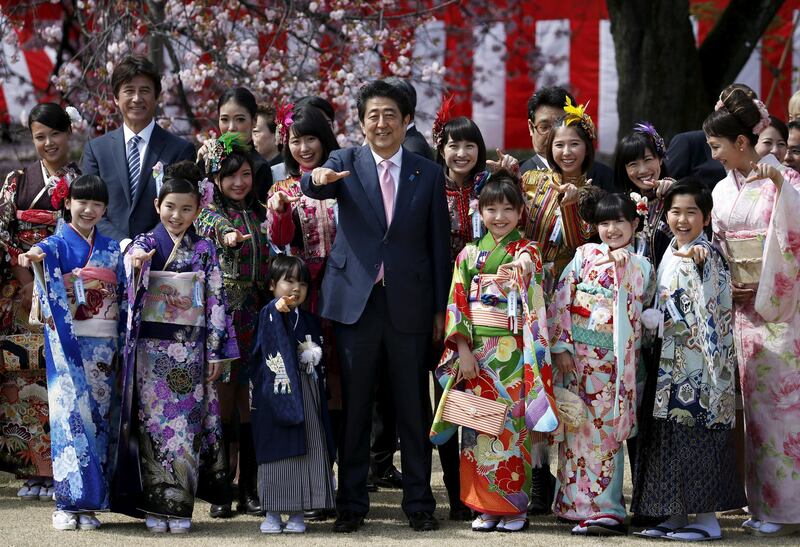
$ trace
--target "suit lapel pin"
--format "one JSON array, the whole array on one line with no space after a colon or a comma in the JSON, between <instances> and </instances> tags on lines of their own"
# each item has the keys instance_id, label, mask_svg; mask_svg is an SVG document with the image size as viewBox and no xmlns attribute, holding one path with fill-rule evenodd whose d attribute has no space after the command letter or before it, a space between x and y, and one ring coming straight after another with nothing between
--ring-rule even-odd
<instances>
[{"instance_id":1,"label":"suit lapel pin","mask_svg":"<svg viewBox=\"0 0 800 547\"><path fill-rule=\"evenodd\" d=\"M414 180L420 175L420 171L418 168L409 178L409 182L414 182Z\"/></svg>"}]
</instances>

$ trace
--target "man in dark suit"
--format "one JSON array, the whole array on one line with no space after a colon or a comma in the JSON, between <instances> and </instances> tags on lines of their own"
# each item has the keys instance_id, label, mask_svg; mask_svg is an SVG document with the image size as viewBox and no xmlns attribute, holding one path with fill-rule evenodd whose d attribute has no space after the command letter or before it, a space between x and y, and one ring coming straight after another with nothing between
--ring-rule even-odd
<instances>
[{"instance_id":1,"label":"man in dark suit","mask_svg":"<svg viewBox=\"0 0 800 547\"><path fill-rule=\"evenodd\" d=\"M705 186L711 189L726 176L725 170L720 163L711 157L711 151L706 141L705 133L701 130L697 130L677 134L671 139L668 147L665 161L668 175L673 178L680 179L690 175L700 178Z\"/></svg>"},{"instance_id":2,"label":"man in dark suit","mask_svg":"<svg viewBox=\"0 0 800 547\"><path fill-rule=\"evenodd\" d=\"M366 484L369 466L370 432L374 390L381 367L387 369L402 447L403 489L403 508L413 529L423 531L438 529L438 523L433 514L435 503L430 486L432 446L428 439L431 417L426 356L431 337L442 337L449 279L448 217L441 166L401 148L411 111L406 96L381 80L364 85L357 100L359 117L367 140L365 146L334 151L323 165L301 179L303 193L316 199L337 199L339 213L336 239L329 255L322 287L321 315L334 321L341 363L344 412L344 430L339 452L338 516L333 530L340 532L357 531L370 507Z\"/></svg>"},{"instance_id":3,"label":"man in dark suit","mask_svg":"<svg viewBox=\"0 0 800 547\"><path fill-rule=\"evenodd\" d=\"M563 108L568 97L573 104L577 104L575 98L563 88L558 86L547 86L536 91L530 98L528 102L528 126L534 150L534 155L520 165L521 175L528 171L550 169L546 157L546 145L550 132L556 121L565 115ZM591 179L593 185L609 192L619 192L614 182L613 170L604 164L594 161L587 172L587 179Z\"/></svg>"},{"instance_id":4,"label":"man in dark suit","mask_svg":"<svg viewBox=\"0 0 800 547\"><path fill-rule=\"evenodd\" d=\"M411 116L403 143L404 148L425 158L433 160L433 151L424 136L415 128L415 112L417 100L416 91L413 85L407 80L395 77L390 77L383 80L388 84L392 85L404 93L407 97L411 106Z\"/></svg>"},{"instance_id":5,"label":"man in dark suit","mask_svg":"<svg viewBox=\"0 0 800 547\"><path fill-rule=\"evenodd\" d=\"M89 141L83 150L82 169L84 174L99 175L108 187L110 200L105 218L98 225L100 232L119 241L134 237L153 228L160 221L153 205L157 196L156 181L153 175L153 168L158 161L165 167L172 163L183 160L195 160L195 148L191 143L164 130L156 124L154 119L157 102L161 89L161 77L156 68L147 58L140 56L129 56L116 66L111 78L115 103L123 116L123 124L120 128Z\"/></svg>"}]
</instances>

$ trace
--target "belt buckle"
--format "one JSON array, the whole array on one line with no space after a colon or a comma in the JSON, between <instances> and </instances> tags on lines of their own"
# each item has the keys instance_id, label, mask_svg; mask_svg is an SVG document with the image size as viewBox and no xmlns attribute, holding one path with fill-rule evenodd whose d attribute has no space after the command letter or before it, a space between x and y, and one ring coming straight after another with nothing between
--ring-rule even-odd
<instances>
[{"instance_id":1,"label":"belt buckle","mask_svg":"<svg viewBox=\"0 0 800 547\"><path fill-rule=\"evenodd\" d=\"M381 278L380 282L381 286L386 287L386 279L385 275Z\"/></svg>"}]
</instances>

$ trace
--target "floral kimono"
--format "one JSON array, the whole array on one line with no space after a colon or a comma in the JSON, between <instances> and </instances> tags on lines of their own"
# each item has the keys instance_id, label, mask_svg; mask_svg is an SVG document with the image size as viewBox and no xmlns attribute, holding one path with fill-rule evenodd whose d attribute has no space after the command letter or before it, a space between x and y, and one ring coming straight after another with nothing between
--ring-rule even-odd
<instances>
[{"instance_id":1,"label":"floral kimono","mask_svg":"<svg viewBox=\"0 0 800 547\"><path fill-rule=\"evenodd\" d=\"M497 244L490 233L477 242L468 244L457 257L447 312L445 340L446 349L436 373L444 391L431 431L431 439L436 444L443 444L455 433L457 426L442 419L449 391L456 388L455 379L459 366L457 336L467 339L479 366L478 378L463 381L463 389L481 397L506 403L510 406L503 432L498 436L489 435L466 427L462 428L460 478L461 499L465 505L481 513L507 515L525 512L529 501L531 469L531 430L549 432L557 426L543 292L541 287L542 267L538 247L515 230ZM499 266L509 263L523 252L529 253L536 267L532 279L523 284L525 305L519 300L518 278L508 273L498 273ZM509 330L514 323L520 328ZM509 301L514 303L509 312ZM529 312L523 315L523 306Z\"/></svg>"},{"instance_id":2,"label":"floral kimono","mask_svg":"<svg viewBox=\"0 0 800 547\"><path fill-rule=\"evenodd\" d=\"M219 261L222 271L224 286L228 301L227 308L232 314L241 361L231 372L239 384L247 384L249 380L247 357L251 352L258 315L266 300L268 271L269 245L266 235L262 232L263 212L259 212L255 201L244 207L234 204L228 200L217 189L214 202L202 210L195 223L198 233L216 243ZM251 234L252 238L235 247L227 247L224 243L224 236L236 229L243 234Z\"/></svg>"},{"instance_id":3,"label":"floral kimono","mask_svg":"<svg viewBox=\"0 0 800 547\"><path fill-rule=\"evenodd\" d=\"M675 239L665 252L657 276L656 308L662 312L663 323L656 329L663 332L654 401L641 410L648 427L640 428L632 507L633 513L655 517L677 514L692 514L723 511L742 507L747 504L736 466L733 431L735 424L735 354L733 345L731 284L727 266L719 252L710 245L704 233L679 249L686 251L697 245L705 247L709 256L699 268L691 258L680 258L672 255L677 246Z\"/></svg>"},{"instance_id":4,"label":"floral kimono","mask_svg":"<svg viewBox=\"0 0 800 547\"><path fill-rule=\"evenodd\" d=\"M467 244L481 237L486 231L483 225L478 207L478 198L480 191L490 176L488 171L482 171L476 175L472 181L466 182L463 186L459 186L450 178L446 176L446 197L450 220L451 261L454 263L458 255Z\"/></svg>"},{"instance_id":5,"label":"floral kimono","mask_svg":"<svg viewBox=\"0 0 800 547\"><path fill-rule=\"evenodd\" d=\"M144 512L175 518L191 518L196 494L213 503L224 503L229 498L226 453L222 450L219 405L215 384L205 381L207 366L215 362L226 364L239 357L230 317L226 312L226 301L221 272L213 243L197 235L192 228L176 241L160 223L153 231L136 237L130 248L156 252L140 271L132 271L127 260L129 301L131 306L125 352L125 394L133 404L127 416L130 431L138 436L139 467L143 492L140 508Z\"/></svg>"},{"instance_id":6,"label":"floral kimono","mask_svg":"<svg viewBox=\"0 0 800 547\"><path fill-rule=\"evenodd\" d=\"M112 409L118 399L114 392L121 332L120 312L123 293L124 277L118 243L95 231L88 240L69 224L62 224L53 235L36 245L45 252L44 262L33 265L45 334L51 445L57 509L71 512L109 510L109 482L114 460L117 426L111 422L118 413Z\"/></svg>"},{"instance_id":7,"label":"floral kimono","mask_svg":"<svg viewBox=\"0 0 800 547\"><path fill-rule=\"evenodd\" d=\"M24 296L20 281L12 274L12 268L17 266L17 256L53 233L61 215L51 205L51 193L61 176L73 181L78 175L77 165L69 164L53 176L49 175L40 160L20 170L9 173L0 189L0 350L0 429L0 469L22 476L51 477L52 471L44 353L44 337L41 325L31 325L28 320L30 304Z\"/></svg>"},{"instance_id":8,"label":"floral kimono","mask_svg":"<svg viewBox=\"0 0 800 547\"><path fill-rule=\"evenodd\" d=\"M291 197L300 197L299 201L288 205L282 214L268 209L266 223L269 240L274 247L280 251L287 249L291 255L301 257L308 267L311 275L311 282L307 300L311 313L318 313L318 303L325 263L336 235L337 209L335 200L318 200L309 198L302 194L299 177L293 177L275 183L269 191L269 198L280 190Z\"/></svg>"},{"instance_id":9,"label":"floral kimono","mask_svg":"<svg viewBox=\"0 0 800 547\"><path fill-rule=\"evenodd\" d=\"M562 208L557 188L561 183L561 174L548 170L531 170L522 175L522 189L526 199L525 214L525 235L538 243L543 257L545 272L545 295L549 299L555 282L560 278L562 270L572 258L576 248L590 240L596 233L596 227L583 221L578 214L577 202ZM578 184L579 189L586 185L586 177L582 176Z\"/></svg>"},{"instance_id":10,"label":"floral kimono","mask_svg":"<svg viewBox=\"0 0 800 547\"><path fill-rule=\"evenodd\" d=\"M745 177L733 171L714 188L712 220L714 234L729 262L732 280L757 290L754 299L734 305L734 333L742 390L746 428L746 489L749 509L754 518L775 523L800 523L800 231L796 217L800 209L800 175L787 168L783 173L784 182L779 193L771 180L765 179L745 183ZM782 169L773 155L767 155L760 160Z\"/></svg>"},{"instance_id":11,"label":"floral kimono","mask_svg":"<svg viewBox=\"0 0 800 547\"><path fill-rule=\"evenodd\" d=\"M626 514L622 493L624 466L623 441L636 434L636 376L642 332L640 320L643 304L651 300L654 288L653 270L648 260L635 254L632 245L628 247L630 257L626 267L617 268L612 264L597 264L607 258L608 245L590 243L578 248L572 261L565 269L557 286L552 307L550 332L553 342L553 353L570 352L575 360L576 374L557 373L555 384L563 387L582 399L585 417L580 426L564 426L552 439L558 443L558 485L553 513L562 518L579 521L606 516L624 519Z\"/></svg>"}]
</instances>

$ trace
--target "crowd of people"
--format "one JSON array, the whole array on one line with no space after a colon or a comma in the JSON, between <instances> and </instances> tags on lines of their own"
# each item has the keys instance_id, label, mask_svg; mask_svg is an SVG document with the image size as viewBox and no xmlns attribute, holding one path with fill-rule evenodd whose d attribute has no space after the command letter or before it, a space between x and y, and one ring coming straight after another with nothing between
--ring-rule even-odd
<instances>
[{"instance_id":1,"label":"crowd of people","mask_svg":"<svg viewBox=\"0 0 800 547\"><path fill-rule=\"evenodd\" d=\"M1 465L25 479L19 497L56 501L51 523L56 530L97 529L99 512L114 511L142 519L151 532L187 533L197 498L209 501L212 518L231 518L236 511L262 517L261 533L305 533L307 520L335 517L333 532L355 532L363 525L376 487L402 488L402 511L415 532L438 529L431 483L432 449L437 446L452 520L471 521L471 530L516 532L529 528L529 515L553 513L576 535L624 535L695 541L721 538L718 512L739 510L748 514L742 530L764 538L800 533L800 232L791 220L800 205L800 93L791 98L788 125L770 114L750 87L730 84L699 130L676 135L668 146L653 125L643 120L619 140L613 169L594 160L596 128L577 99L560 87L541 88L528 100L527 115L534 156L522 163L500 151L490 160L480 128L444 101L433 126L432 148L414 126L416 95L409 81L393 78L365 83L356 102L365 144L341 149L334 134L335 111L322 97L303 97L287 105L261 106L247 88L228 88L218 99L219 136L197 147L154 122L162 78L150 60L131 55L114 68L110 81L123 124L85 144L80 165L70 162L71 111L51 102L37 105L27 119L38 160L6 176L0 195ZM634 488L629 510L622 493L626 446ZM401 470L391 463L399 445Z\"/></svg>"}]
</instances>

